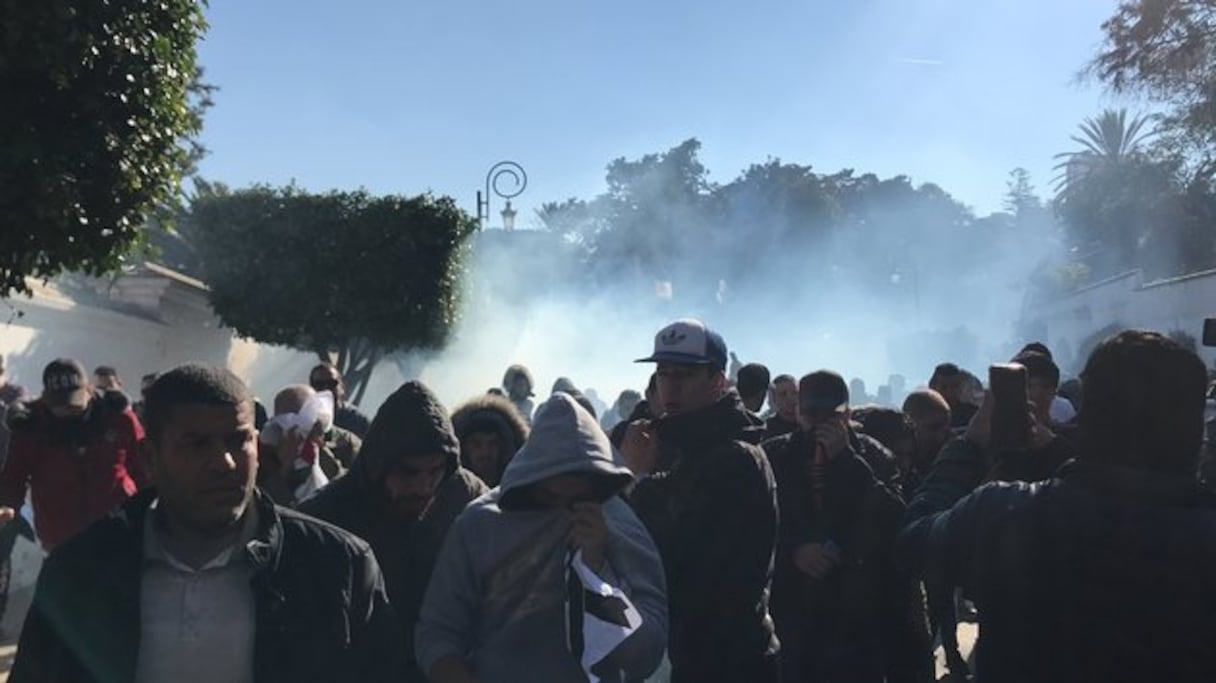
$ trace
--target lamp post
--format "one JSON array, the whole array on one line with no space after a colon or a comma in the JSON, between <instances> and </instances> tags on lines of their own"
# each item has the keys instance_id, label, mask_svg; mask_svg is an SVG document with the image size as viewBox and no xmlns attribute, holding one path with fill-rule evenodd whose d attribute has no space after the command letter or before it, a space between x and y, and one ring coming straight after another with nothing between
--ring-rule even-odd
<instances>
[{"instance_id":1,"label":"lamp post","mask_svg":"<svg viewBox=\"0 0 1216 683\"><path fill-rule=\"evenodd\" d=\"M493 194L506 201L505 207L501 212L504 230L510 231L514 229L514 222L517 212L511 205L510 199L519 196L527 187L527 174L520 165L511 161L502 161L491 167L486 176L484 194L480 189L477 193L477 216L480 228L484 229L490 218L491 198ZM505 190L500 186L500 181L506 179L510 183Z\"/></svg>"}]
</instances>

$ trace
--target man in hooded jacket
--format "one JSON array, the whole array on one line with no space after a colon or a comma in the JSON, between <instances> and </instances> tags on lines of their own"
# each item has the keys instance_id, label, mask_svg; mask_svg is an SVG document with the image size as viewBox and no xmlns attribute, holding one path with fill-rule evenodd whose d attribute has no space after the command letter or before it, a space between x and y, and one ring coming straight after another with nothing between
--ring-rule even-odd
<instances>
[{"instance_id":1,"label":"man in hooded jacket","mask_svg":"<svg viewBox=\"0 0 1216 683\"><path fill-rule=\"evenodd\" d=\"M389 598L407 636L405 646L413 642L413 629L436 558L453 521L468 503L488 490L478 477L459 465L460 448L445 407L423 383L411 380L400 387L379 409L351 471L300 505L300 511L339 526L369 542L383 570ZM411 681L426 681L416 666L412 666Z\"/></svg>"},{"instance_id":2,"label":"man in hooded jacket","mask_svg":"<svg viewBox=\"0 0 1216 683\"><path fill-rule=\"evenodd\" d=\"M455 410L452 416L452 423L461 447L461 465L476 474L489 487L497 486L507 465L516 452L522 447L529 434L528 424L507 398L487 394L470 400Z\"/></svg>"},{"instance_id":3,"label":"man in hooded jacket","mask_svg":"<svg viewBox=\"0 0 1216 683\"><path fill-rule=\"evenodd\" d=\"M628 470L614 463L611 445L595 420L568 395L558 393L539 409L529 440L508 466L500 486L472 503L457 520L446 540L426 595L416 633L417 660L436 683L566 681L591 681L640 681L652 674L660 662L667 637L667 601L660 555L644 526L618 494L633 481ZM604 583L618 588L633 605L641 625L585 669L575 641L589 651L594 643L580 640L585 632L573 625L596 614L592 604L597 596L584 597L586 608L571 608L582 587L571 580L571 567L575 561L583 561Z\"/></svg>"}]
</instances>

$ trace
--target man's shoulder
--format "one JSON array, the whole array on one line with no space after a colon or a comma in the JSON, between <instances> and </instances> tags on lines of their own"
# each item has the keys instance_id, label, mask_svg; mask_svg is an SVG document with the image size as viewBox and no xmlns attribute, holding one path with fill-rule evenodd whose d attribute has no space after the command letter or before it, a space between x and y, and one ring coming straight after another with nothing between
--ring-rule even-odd
<instances>
[{"instance_id":1,"label":"man's shoulder","mask_svg":"<svg viewBox=\"0 0 1216 683\"><path fill-rule=\"evenodd\" d=\"M123 553L130 552L139 553L142 531L125 506L114 510L85 529L57 546L46 558L42 571L49 579L67 572L71 575L93 576L102 567L112 566L114 562L123 558Z\"/></svg>"},{"instance_id":2,"label":"man's shoulder","mask_svg":"<svg viewBox=\"0 0 1216 683\"><path fill-rule=\"evenodd\" d=\"M276 505L275 510L284 532L283 543L286 544L284 550L290 552L301 550L345 550L349 556L362 556L371 554L371 547L366 541L336 525L305 513Z\"/></svg>"},{"instance_id":3,"label":"man's shoulder","mask_svg":"<svg viewBox=\"0 0 1216 683\"><path fill-rule=\"evenodd\" d=\"M757 444L735 439L724 441L712 448L707 464L718 476L717 479L734 482L754 480L765 482L772 478L772 471L766 451Z\"/></svg>"},{"instance_id":4,"label":"man's shoulder","mask_svg":"<svg viewBox=\"0 0 1216 683\"><path fill-rule=\"evenodd\" d=\"M490 488L473 472L463 467L457 467L445 485L445 491L450 495L462 500L466 504L488 492Z\"/></svg>"},{"instance_id":5,"label":"man's shoulder","mask_svg":"<svg viewBox=\"0 0 1216 683\"><path fill-rule=\"evenodd\" d=\"M351 517L355 506L361 507L368 504L367 498L359 489L357 478L362 474L358 472L350 472L329 483L310 497L301 502L296 513L318 520L323 520L331 524L338 523L341 518Z\"/></svg>"}]
</instances>

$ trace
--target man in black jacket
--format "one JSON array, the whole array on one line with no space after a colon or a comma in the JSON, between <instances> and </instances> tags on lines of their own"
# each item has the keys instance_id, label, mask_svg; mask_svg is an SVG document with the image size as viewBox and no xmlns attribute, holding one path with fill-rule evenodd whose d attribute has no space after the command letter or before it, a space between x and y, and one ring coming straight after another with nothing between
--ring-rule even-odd
<instances>
[{"instance_id":1,"label":"man in black jacket","mask_svg":"<svg viewBox=\"0 0 1216 683\"><path fill-rule=\"evenodd\" d=\"M656 337L653 355L639 362L657 363L657 391L663 418L630 424L620 452L639 478L630 500L661 552L669 587L670 621L669 652L673 683L755 682L779 681L778 645L768 607L777 521L775 486L768 461L757 445L763 436L763 423L746 410L736 392L726 390L727 349L723 339L697 320L682 320L666 327Z\"/></svg>"},{"instance_id":2,"label":"man in black jacket","mask_svg":"<svg viewBox=\"0 0 1216 683\"><path fill-rule=\"evenodd\" d=\"M972 479L955 470L933 473L911 504L897 550L909 568L965 586L977 605L981 624L976 663L978 681L1216 681L1216 621L1212 617L1216 592L1216 498L1199 487L1194 471L1202 437L1206 374L1203 362L1193 353L1160 334L1129 330L1105 341L1092 353L1082 377L1088 393L1080 416L1078 458L1045 483L995 482L972 492Z\"/></svg>"},{"instance_id":3,"label":"man in black jacket","mask_svg":"<svg viewBox=\"0 0 1216 683\"><path fill-rule=\"evenodd\" d=\"M926 683L934 679L928 630L915 582L895 570L891 551L905 506L896 493L878 479L862 455L862 444L850 428L849 392L844 379L834 372L820 371L805 376L800 383L799 432L764 443L776 479L780 512L780 532L771 606L782 646L783 682L788 683Z\"/></svg>"},{"instance_id":4,"label":"man in black jacket","mask_svg":"<svg viewBox=\"0 0 1216 683\"><path fill-rule=\"evenodd\" d=\"M427 680L414 664L413 631L434 564L451 525L467 504L489 490L475 474L460 466L460 445L445 407L424 384L413 380L402 385L379 409L352 471L302 503L299 510L336 525L368 541L382 565L390 599L405 632L406 654L410 661L410 682Z\"/></svg>"},{"instance_id":5,"label":"man in black jacket","mask_svg":"<svg viewBox=\"0 0 1216 683\"><path fill-rule=\"evenodd\" d=\"M44 565L22 635L11 682L212 681L297 683L334 680L399 681L404 673L400 655L406 646L386 596L378 565L368 546L348 533L274 505L254 488L257 466L253 403L246 385L225 369L186 365L161 376L148 393L146 454L153 487L53 551Z\"/></svg>"}]
</instances>

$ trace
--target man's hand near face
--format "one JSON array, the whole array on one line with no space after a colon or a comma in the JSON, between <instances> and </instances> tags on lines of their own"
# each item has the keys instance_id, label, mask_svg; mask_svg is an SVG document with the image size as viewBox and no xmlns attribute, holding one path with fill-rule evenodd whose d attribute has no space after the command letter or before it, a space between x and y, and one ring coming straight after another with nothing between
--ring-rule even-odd
<instances>
[{"instance_id":1,"label":"man's hand near face","mask_svg":"<svg viewBox=\"0 0 1216 683\"><path fill-rule=\"evenodd\" d=\"M646 420L637 420L628 426L620 451L627 467L638 477L649 475L654 471L658 458L658 439L654 432L651 422Z\"/></svg>"},{"instance_id":2,"label":"man's hand near face","mask_svg":"<svg viewBox=\"0 0 1216 683\"><path fill-rule=\"evenodd\" d=\"M602 513L602 508L599 503L587 502L573 504L571 512L571 527L568 537L568 542L571 547L582 551L584 561L596 573L602 572L606 559L606 549L608 534L608 529Z\"/></svg>"},{"instance_id":3,"label":"man's hand near face","mask_svg":"<svg viewBox=\"0 0 1216 683\"><path fill-rule=\"evenodd\" d=\"M848 433L843 423L838 418L817 423L814 429L815 443L822 448L829 458L836 458L848 448Z\"/></svg>"}]
</instances>

